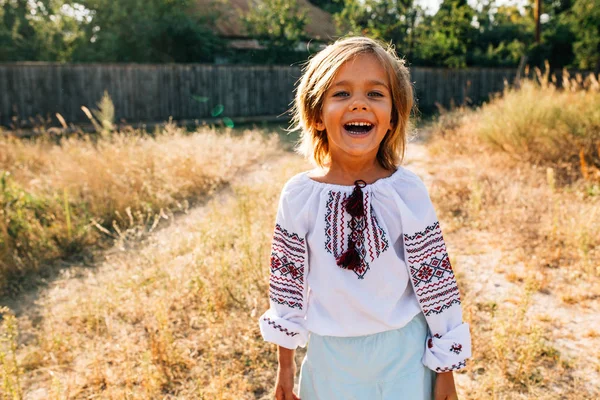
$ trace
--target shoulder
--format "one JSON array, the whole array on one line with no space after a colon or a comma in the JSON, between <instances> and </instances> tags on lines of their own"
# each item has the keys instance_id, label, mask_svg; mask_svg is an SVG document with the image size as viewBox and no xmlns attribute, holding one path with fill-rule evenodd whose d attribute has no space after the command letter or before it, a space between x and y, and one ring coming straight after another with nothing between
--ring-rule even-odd
<instances>
[{"instance_id":1,"label":"shoulder","mask_svg":"<svg viewBox=\"0 0 600 400\"><path fill-rule=\"evenodd\" d=\"M308 175L308 171L293 175L284 185L281 191L280 202L295 210L299 210L306 207L314 191L314 188Z\"/></svg>"},{"instance_id":2,"label":"shoulder","mask_svg":"<svg viewBox=\"0 0 600 400\"><path fill-rule=\"evenodd\" d=\"M305 171L297 174L290 178L284 185L282 189L282 196L297 195L310 190L310 179L308 176L309 171Z\"/></svg>"},{"instance_id":3,"label":"shoulder","mask_svg":"<svg viewBox=\"0 0 600 400\"><path fill-rule=\"evenodd\" d=\"M279 202L279 209L278 214L281 219L285 220L290 227L293 226L294 232L298 233L307 232L310 227L309 219L310 221L311 210L319 197L314 195L317 193L314 189L314 185L311 185L311 181L306 172L304 172L294 176L287 181L282 189Z\"/></svg>"},{"instance_id":4,"label":"shoulder","mask_svg":"<svg viewBox=\"0 0 600 400\"><path fill-rule=\"evenodd\" d=\"M396 191L400 194L409 195L411 194L416 195L428 195L427 189L422 179L414 172L403 166L397 166L397 170L390 178L390 184L393 188Z\"/></svg>"}]
</instances>

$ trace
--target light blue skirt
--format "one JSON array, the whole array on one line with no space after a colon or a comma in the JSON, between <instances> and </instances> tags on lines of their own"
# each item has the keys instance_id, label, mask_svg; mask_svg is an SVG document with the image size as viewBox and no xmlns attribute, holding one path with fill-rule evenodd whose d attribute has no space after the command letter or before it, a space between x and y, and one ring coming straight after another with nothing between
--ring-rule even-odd
<instances>
[{"instance_id":1,"label":"light blue skirt","mask_svg":"<svg viewBox=\"0 0 600 400\"><path fill-rule=\"evenodd\" d=\"M322 336L310 333L307 352L301 366L299 382L299 396L301 400L432 400L436 373L423 365L421 360L425 350L427 330L424 314L420 313L405 326L399 329L363 336L349 337Z\"/></svg>"}]
</instances>

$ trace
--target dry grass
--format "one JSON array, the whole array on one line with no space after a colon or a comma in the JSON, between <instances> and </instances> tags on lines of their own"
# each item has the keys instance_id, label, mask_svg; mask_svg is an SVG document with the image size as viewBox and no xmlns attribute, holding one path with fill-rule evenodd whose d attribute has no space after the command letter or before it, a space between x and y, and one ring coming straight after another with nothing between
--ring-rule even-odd
<instances>
[{"instance_id":1,"label":"dry grass","mask_svg":"<svg viewBox=\"0 0 600 400\"><path fill-rule=\"evenodd\" d=\"M469 119L469 128L471 133L493 148L500 149L517 160L526 161L536 164L547 164L567 168L580 165L572 171L588 177L588 163L600 168L600 84L597 77L591 73L584 81L579 75L572 79L565 70L563 78L563 89L558 89L549 78L548 73L542 74L540 70L536 70L537 80L524 80L518 89L509 87L498 97L488 104L484 105L478 114ZM595 175L600 178L600 174Z\"/></svg>"},{"instance_id":2,"label":"dry grass","mask_svg":"<svg viewBox=\"0 0 600 400\"><path fill-rule=\"evenodd\" d=\"M475 111L461 110L443 116L434 130L429 148L432 159L440 161L429 167L432 174L430 192L446 229L449 243L458 248L456 254L467 253L456 266L462 273L465 313L473 328L474 357L462 382L468 399L492 398L505 399L593 399L600 394L600 377L588 349L597 347L595 332L598 328L597 308L600 290L600 175L596 167L600 156L584 150L586 171L582 170L580 154L583 144L594 142L600 137L600 126L598 89L560 92L553 87L524 82L521 91L507 90L502 98L497 99ZM595 103L593 111L585 102ZM575 123L581 124L579 130L573 129Z\"/></svg>"},{"instance_id":3,"label":"dry grass","mask_svg":"<svg viewBox=\"0 0 600 400\"><path fill-rule=\"evenodd\" d=\"M268 307L268 254L279 189L292 174L306 167L298 158L288 157L288 162L261 171L233 187L233 197L220 196L186 218L186 225L175 224L150 236L137 251L112 252L97 272L74 266L17 319L5 309L0 346L1 392L6 398L51 399L90 398L123 399L268 399L274 382L277 362L275 346L261 340L256 318ZM461 289L465 319L472 325L474 355L467 368L456 375L461 399L595 399L600 394L599 327L593 318L600 298L600 201L591 161L587 176L562 173L562 168L545 161L541 167L506 152L490 150L489 143L472 132L483 111L453 117L428 147L432 155L426 163L432 175L428 185L443 226ZM578 160L571 160L572 171L579 171ZM567 351L570 347L580 351L581 357ZM512 122L509 114L504 119L509 126ZM299 350L297 363L304 354Z\"/></svg>"},{"instance_id":4,"label":"dry grass","mask_svg":"<svg viewBox=\"0 0 600 400\"><path fill-rule=\"evenodd\" d=\"M274 166L234 187L232 198L218 197L196 214L191 214L185 225L175 225L155 233L137 250L112 254L96 273L74 267L39 300L36 313L29 311L18 318L20 337L15 338L15 320L6 312L3 327L5 340L2 349L4 378L1 391L19 399L18 389L29 399L121 398L136 399L163 398L198 399L268 399L274 383L277 362L275 346L261 340L256 319L268 306L268 268L264 268L267 262L273 222L280 188L291 175L306 167L298 158ZM555 349L546 324L554 322L552 317L532 318L530 311L540 285L534 275L519 270L522 285L503 295L488 299L477 296L475 284L481 275L470 273L463 259L453 261L461 288L465 318L472 327L475 354L467 369L457 376L461 398L470 399L576 399L593 398L593 391L574 375L575 366ZM451 214L442 213L452 254L462 253L452 248L470 226L459 227ZM440 201L437 179L432 189L438 210L445 210ZM478 263L480 272L487 272L486 264ZM296 358L299 364L304 352L299 351ZM476 253L464 257L476 259Z\"/></svg>"},{"instance_id":5,"label":"dry grass","mask_svg":"<svg viewBox=\"0 0 600 400\"><path fill-rule=\"evenodd\" d=\"M510 262L522 261L531 269L541 268L554 269L568 266L572 273L596 277L600 276L600 183L582 179L573 182L563 181L559 184L556 177L556 169L517 161L505 153L492 153L482 144L474 142L470 125L466 121L461 129L441 136L431 145L431 151L435 158L445 160L432 189L432 195L438 199L439 211L453 227L488 230L497 233L497 245L503 249L510 249L514 257ZM514 273L510 279L519 279Z\"/></svg>"},{"instance_id":6,"label":"dry grass","mask_svg":"<svg viewBox=\"0 0 600 400\"><path fill-rule=\"evenodd\" d=\"M276 370L275 346L262 341L256 319L268 306L268 268L264 268L269 252L273 221L280 189L291 174L304 166L296 159L292 163L277 166L277 171L269 170L267 178L233 188L235 197L225 201L219 198L208 204L205 211L185 227L174 225L153 235L138 252L124 252L107 261L98 275L82 271L83 277L65 287L58 281L42 301L40 321L33 321L23 315L20 319L21 336L17 358L20 374L16 374L14 365L7 366L9 384L1 388L4 393L16 393L16 376L20 377L22 388L28 398L53 399L96 397L110 399L186 398L191 399L242 399L267 398L273 384ZM9 347L4 346L4 354L10 354Z\"/></svg>"},{"instance_id":7,"label":"dry grass","mask_svg":"<svg viewBox=\"0 0 600 400\"><path fill-rule=\"evenodd\" d=\"M98 243L104 237L120 240L124 236L138 236L154 229L159 220L171 211L187 209L188 205L211 194L214 189L228 182L240 169L274 152L276 148L276 141L251 132L240 135L223 134L207 128L190 135L173 125L167 125L164 131L156 132L154 136L131 130L127 133L104 135L100 140L71 138L62 140L59 145L43 138L34 142L5 138L0 138L0 295L4 290L18 291L23 278L38 271L47 261L66 257Z\"/></svg>"}]
</instances>

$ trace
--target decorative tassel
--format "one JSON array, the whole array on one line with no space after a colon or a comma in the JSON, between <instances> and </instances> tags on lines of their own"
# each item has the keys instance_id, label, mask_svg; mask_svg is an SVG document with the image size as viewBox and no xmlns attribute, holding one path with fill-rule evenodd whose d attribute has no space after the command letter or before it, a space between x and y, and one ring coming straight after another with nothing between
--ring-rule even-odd
<instances>
[{"instance_id":1,"label":"decorative tassel","mask_svg":"<svg viewBox=\"0 0 600 400\"><path fill-rule=\"evenodd\" d=\"M365 215L364 210L363 194L361 189L366 186L366 182L362 180L355 181L355 185L354 189L352 193L348 198L346 204L346 211L353 217L362 217Z\"/></svg>"},{"instance_id":2,"label":"decorative tassel","mask_svg":"<svg viewBox=\"0 0 600 400\"><path fill-rule=\"evenodd\" d=\"M352 241L350 241L347 251L342 254L337 260L337 265L343 268L353 270L359 268L361 263L360 255L359 254L355 247L355 243Z\"/></svg>"}]
</instances>

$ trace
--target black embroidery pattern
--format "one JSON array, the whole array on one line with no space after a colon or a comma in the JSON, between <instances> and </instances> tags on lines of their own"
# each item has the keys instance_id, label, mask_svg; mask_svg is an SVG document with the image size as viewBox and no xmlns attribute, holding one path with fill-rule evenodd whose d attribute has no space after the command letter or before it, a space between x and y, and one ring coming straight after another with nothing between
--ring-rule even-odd
<instances>
[{"instance_id":1,"label":"black embroidery pattern","mask_svg":"<svg viewBox=\"0 0 600 400\"><path fill-rule=\"evenodd\" d=\"M305 256L305 251L306 247L305 240L295 233L289 232L277 224L275 228L271 251L269 292L269 296L271 300L279 304L302 310L303 306L304 280Z\"/></svg>"},{"instance_id":2,"label":"black embroidery pattern","mask_svg":"<svg viewBox=\"0 0 600 400\"><path fill-rule=\"evenodd\" d=\"M291 331L286 328L285 328L278 324L274 321L267 317L265 317L262 319L274 328L277 329L282 332L289 336L293 337L299 334L299 333Z\"/></svg>"},{"instance_id":3,"label":"black embroidery pattern","mask_svg":"<svg viewBox=\"0 0 600 400\"><path fill-rule=\"evenodd\" d=\"M425 316L441 313L455 304L460 304L460 297L458 288L445 246L439 222L436 222L424 230L413 235L404 235L411 277L416 294Z\"/></svg>"},{"instance_id":4,"label":"black embroidery pattern","mask_svg":"<svg viewBox=\"0 0 600 400\"><path fill-rule=\"evenodd\" d=\"M370 268L370 264L389 248L389 244L386 233L381 227L374 213L373 208L370 203L369 192L364 192L364 209L368 211L366 217L353 217L345 211L345 204L348 198L346 193L335 191L329 191L325 215L325 250L337 259L347 248L351 240L355 243L356 249L361 259L361 266L354 271L359 279L363 279Z\"/></svg>"}]
</instances>

